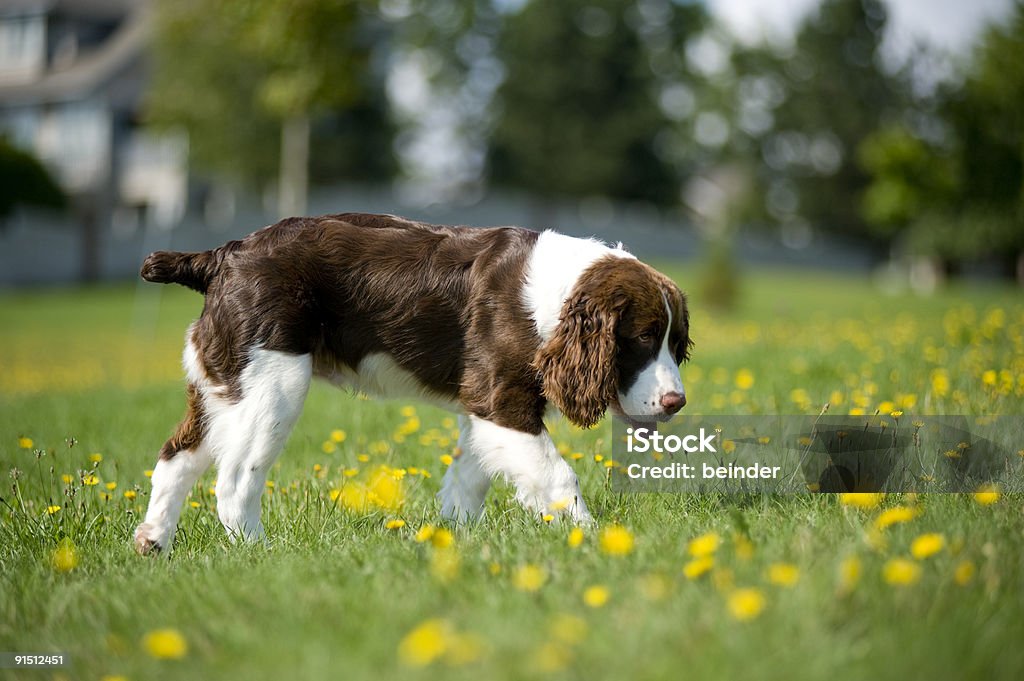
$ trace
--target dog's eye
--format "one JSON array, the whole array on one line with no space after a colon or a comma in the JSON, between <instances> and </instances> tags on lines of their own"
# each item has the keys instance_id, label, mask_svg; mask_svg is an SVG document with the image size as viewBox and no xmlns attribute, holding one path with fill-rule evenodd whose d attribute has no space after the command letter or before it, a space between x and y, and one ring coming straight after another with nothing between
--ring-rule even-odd
<instances>
[{"instance_id":1,"label":"dog's eye","mask_svg":"<svg viewBox=\"0 0 1024 681\"><path fill-rule=\"evenodd\" d=\"M644 332L636 337L636 340L642 343L650 343L653 339L653 333L649 332Z\"/></svg>"}]
</instances>

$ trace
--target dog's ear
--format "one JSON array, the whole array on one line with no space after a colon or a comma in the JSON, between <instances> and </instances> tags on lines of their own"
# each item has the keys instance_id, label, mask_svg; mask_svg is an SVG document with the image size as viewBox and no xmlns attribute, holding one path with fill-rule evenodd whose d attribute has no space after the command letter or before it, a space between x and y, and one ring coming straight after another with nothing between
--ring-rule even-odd
<instances>
[{"instance_id":1,"label":"dog's ear","mask_svg":"<svg viewBox=\"0 0 1024 681\"><path fill-rule=\"evenodd\" d=\"M586 428L593 426L601 419L609 404L615 399L618 384L615 333L621 306L598 301L584 293L565 303L559 323L552 337L539 350L533 363L542 376L544 396L556 405L567 418L578 426Z\"/></svg>"}]
</instances>

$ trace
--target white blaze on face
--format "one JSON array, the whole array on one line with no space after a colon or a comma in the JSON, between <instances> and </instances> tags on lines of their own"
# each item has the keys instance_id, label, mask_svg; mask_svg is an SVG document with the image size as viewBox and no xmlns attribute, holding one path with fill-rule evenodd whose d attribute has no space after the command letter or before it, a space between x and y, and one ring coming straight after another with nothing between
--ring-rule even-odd
<instances>
[{"instance_id":1,"label":"white blaze on face","mask_svg":"<svg viewBox=\"0 0 1024 681\"><path fill-rule=\"evenodd\" d=\"M671 352L669 341L672 325L672 312L666 301L669 322L658 355L640 371L636 380L626 393L619 393L620 405L625 414L632 416L665 416L665 410L661 403L662 397L670 393L677 393L685 398L685 391L681 380L679 368Z\"/></svg>"}]
</instances>

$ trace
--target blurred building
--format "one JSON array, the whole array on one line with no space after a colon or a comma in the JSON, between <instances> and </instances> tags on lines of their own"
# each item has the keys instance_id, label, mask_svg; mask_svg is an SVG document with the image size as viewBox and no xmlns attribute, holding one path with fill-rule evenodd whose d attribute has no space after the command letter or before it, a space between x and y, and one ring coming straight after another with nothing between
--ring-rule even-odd
<instances>
[{"instance_id":1,"label":"blurred building","mask_svg":"<svg viewBox=\"0 0 1024 681\"><path fill-rule=\"evenodd\" d=\"M114 230L133 231L142 223L168 227L180 220L185 208L187 185L186 167L187 144L183 136L156 135L141 128L140 111L147 71L146 48L151 25L147 0L4 0L0 5L0 134L43 161L68 195L83 236L85 256L82 262L84 276L93 277L99 273L98 260L100 234L110 225Z\"/></svg>"}]
</instances>

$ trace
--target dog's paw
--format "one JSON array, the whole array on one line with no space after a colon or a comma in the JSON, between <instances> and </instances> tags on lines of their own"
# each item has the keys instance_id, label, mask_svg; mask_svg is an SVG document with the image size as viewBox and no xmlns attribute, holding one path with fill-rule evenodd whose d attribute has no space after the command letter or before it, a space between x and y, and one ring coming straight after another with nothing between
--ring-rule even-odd
<instances>
[{"instance_id":1,"label":"dog's paw","mask_svg":"<svg viewBox=\"0 0 1024 681\"><path fill-rule=\"evenodd\" d=\"M166 539L162 537L156 528L148 523L142 523L137 527L134 537L134 546L137 553L141 555L156 554L162 552L165 546Z\"/></svg>"}]
</instances>

